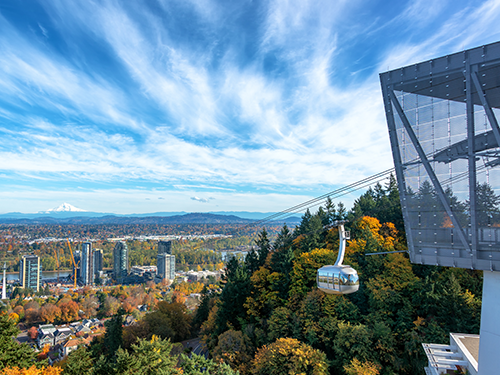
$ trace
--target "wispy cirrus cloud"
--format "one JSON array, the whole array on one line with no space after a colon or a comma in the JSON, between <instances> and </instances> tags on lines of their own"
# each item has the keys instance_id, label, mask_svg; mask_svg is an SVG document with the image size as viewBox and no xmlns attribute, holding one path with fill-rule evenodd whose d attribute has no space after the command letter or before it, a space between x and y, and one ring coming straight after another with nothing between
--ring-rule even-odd
<instances>
[{"instance_id":1,"label":"wispy cirrus cloud","mask_svg":"<svg viewBox=\"0 0 500 375\"><path fill-rule=\"evenodd\" d=\"M47 53L21 35L4 19L0 17L0 46L4 52L0 58L0 63L3 67L0 71L0 92L4 91L2 100L19 108L26 109L30 108L42 110L50 110L66 117L79 117L82 113L94 122L104 122L130 127L136 130L141 130L140 123L129 116L123 106L127 101L124 95L107 81L99 77L91 77L77 70L64 59Z\"/></svg>"},{"instance_id":2,"label":"wispy cirrus cloud","mask_svg":"<svg viewBox=\"0 0 500 375\"><path fill-rule=\"evenodd\" d=\"M489 0L481 3L469 2L463 7L458 8L441 22L439 27L432 30L427 38L418 42L407 40L398 41L380 63L381 70L393 69L397 67L409 65L430 59L434 57L452 53L497 41L500 37L500 27L497 22L500 15L500 2L496 0ZM404 15L405 22L410 21L418 14L422 18L427 18L426 13L418 10L426 6L420 1L409 6ZM437 17L439 6L431 6L426 10L434 12L432 18Z\"/></svg>"},{"instance_id":3,"label":"wispy cirrus cloud","mask_svg":"<svg viewBox=\"0 0 500 375\"><path fill-rule=\"evenodd\" d=\"M164 204L181 195L183 204L198 204L213 196L215 205L230 204L249 210L257 209L256 204L236 199L262 198L262 207L270 204L262 194L278 194L299 199L320 194L390 167L392 163L377 72L499 39L499 1L473 1L443 2L426 6L425 1L405 1L395 4L343 1L339 2L283 0L221 4L210 0L141 2L112 1L86 2L55 0L35 3L40 9L33 18L23 16L23 4L17 3L15 18L0 9L0 132L4 141L0 146L0 160L8 160L0 169L11 187L18 183L26 189L37 184L37 195L43 197L43 185L50 192L57 186L74 191L74 200L87 185L94 190L106 186L116 200L145 189L169 188L159 197L140 193L142 205L147 200ZM88 192L80 197L99 199Z\"/></svg>"}]
</instances>

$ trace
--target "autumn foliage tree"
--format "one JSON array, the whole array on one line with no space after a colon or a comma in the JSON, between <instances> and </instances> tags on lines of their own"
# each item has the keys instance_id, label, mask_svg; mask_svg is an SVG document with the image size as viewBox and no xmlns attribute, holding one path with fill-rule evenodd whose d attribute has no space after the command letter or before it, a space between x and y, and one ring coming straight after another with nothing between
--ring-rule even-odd
<instances>
[{"instance_id":1,"label":"autumn foliage tree","mask_svg":"<svg viewBox=\"0 0 500 375\"><path fill-rule=\"evenodd\" d=\"M62 315L61 309L57 306L51 303L46 303L48 304L43 305L40 310L40 317L44 322L48 323L52 323L60 319L61 319L61 313Z\"/></svg>"},{"instance_id":2,"label":"autumn foliage tree","mask_svg":"<svg viewBox=\"0 0 500 375\"><path fill-rule=\"evenodd\" d=\"M62 373L63 369L59 367L55 367L49 366L48 367L36 368L34 365L28 368L8 367L0 371L0 375L59 375Z\"/></svg>"},{"instance_id":3,"label":"autumn foliage tree","mask_svg":"<svg viewBox=\"0 0 500 375\"><path fill-rule=\"evenodd\" d=\"M38 321L40 317L39 314L40 307L38 303L34 301L29 301L24 307L25 315L25 319L27 323L33 323Z\"/></svg>"},{"instance_id":4,"label":"autumn foliage tree","mask_svg":"<svg viewBox=\"0 0 500 375\"><path fill-rule=\"evenodd\" d=\"M377 364L370 362L362 362L355 358L354 358L349 365L345 365L344 368L346 375L378 375L380 372L381 366Z\"/></svg>"},{"instance_id":5,"label":"autumn foliage tree","mask_svg":"<svg viewBox=\"0 0 500 375\"><path fill-rule=\"evenodd\" d=\"M77 320L78 318L79 305L74 301L69 299L64 298L60 302L59 300L58 306L61 312L61 321L66 322L71 322Z\"/></svg>"},{"instance_id":6,"label":"autumn foliage tree","mask_svg":"<svg viewBox=\"0 0 500 375\"><path fill-rule=\"evenodd\" d=\"M156 310L146 315L144 319L148 326L150 331L150 335L153 334L162 338L170 338L175 342L184 340L189 338L191 327L191 317L188 313L184 304L176 302L159 301Z\"/></svg>"},{"instance_id":7,"label":"autumn foliage tree","mask_svg":"<svg viewBox=\"0 0 500 375\"><path fill-rule=\"evenodd\" d=\"M36 339L38 335L38 331L36 327L34 326L29 329L28 330L28 337L32 340L36 340Z\"/></svg>"},{"instance_id":8,"label":"autumn foliage tree","mask_svg":"<svg viewBox=\"0 0 500 375\"><path fill-rule=\"evenodd\" d=\"M295 370L285 366L294 359L276 362L294 346L286 340L293 340L325 354L333 374L396 374L406 375L423 372L426 357L421 342L448 343L448 332L478 333L481 302L481 273L469 270L413 265L404 253L366 256L367 253L382 253L406 249L404 229L395 181L392 177L387 186L378 185L358 199L349 214L342 204L335 205L331 200L315 213L307 211L292 234L285 226L272 244L264 230L258 237L257 251L249 251L244 262L233 258L227 263L222 292L204 299L200 307L205 322L201 324L201 335L211 354L219 358L224 358L244 375L251 373L309 373L314 370ZM350 217L347 230L351 230L351 238L348 242L344 262L357 270L360 282L359 291L349 295L328 295L317 289L316 271L324 265L336 263L339 243L337 228L324 228L334 221ZM242 352L234 353L230 350L231 344L245 349L250 357L256 351L253 367L246 367L235 361ZM271 351L277 345L281 351Z\"/></svg>"},{"instance_id":9,"label":"autumn foliage tree","mask_svg":"<svg viewBox=\"0 0 500 375\"><path fill-rule=\"evenodd\" d=\"M249 338L240 331L229 330L219 336L217 345L212 353L215 360L229 364L232 368L240 370L243 374L248 373L254 350L251 346L251 342Z\"/></svg>"},{"instance_id":10,"label":"autumn foliage tree","mask_svg":"<svg viewBox=\"0 0 500 375\"><path fill-rule=\"evenodd\" d=\"M292 338L280 338L273 343L260 348L257 352L253 364L252 373L256 375L306 374L317 375L324 375L328 374L328 366L326 356L323 352L314 349L310 346Z\"/></svg>"}]
</instances>

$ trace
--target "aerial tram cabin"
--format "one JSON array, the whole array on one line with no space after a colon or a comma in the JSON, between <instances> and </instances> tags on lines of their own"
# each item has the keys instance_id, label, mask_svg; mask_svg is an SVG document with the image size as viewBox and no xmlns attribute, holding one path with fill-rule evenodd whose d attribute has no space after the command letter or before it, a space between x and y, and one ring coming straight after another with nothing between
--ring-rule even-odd
<instances>
[{"instance_id":1,"label":"aerial tram cabin","mask_svg":"<svg viewBox=\"0 0 500 375\"><path fill-rule=\"evenodd\" d=\"M348 265L342 265L346 246L346 240L350 238L350 233L344 230L344 225L345 221L337 221L332 224L338 227L340 244L339 245L339 253L335 265L325 265L317 271L317 284L319 289L328 294L348 294L356 292L359 288L359 278L356 270Z\"/></svg>"}]
</instances>

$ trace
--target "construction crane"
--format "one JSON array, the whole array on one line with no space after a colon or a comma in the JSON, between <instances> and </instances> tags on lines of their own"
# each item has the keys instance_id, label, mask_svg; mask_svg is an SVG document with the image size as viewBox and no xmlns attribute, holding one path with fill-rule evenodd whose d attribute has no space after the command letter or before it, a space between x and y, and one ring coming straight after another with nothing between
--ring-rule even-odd
<instances>
[{"instance_id":1,"label":"construction crane","mask_svg":"<svg viewBox=\"0 0 500 375\"><path fill-rule=\"evenodd\" d=\"M55 258L56 262L57 270L57 282L59 285L59 275L60 277L59 270L59 263L57 255L57 251L54 249Z\"/></svg>"},{"instance_id":2,"label":"construction crane","mask_svg":"<svg viewBox=\"0 0 500 375\"><path fill-rule=\"evenodd\" d=\"M77 263L75 261L70 243L69 239L67 239L68 246L70 251L71 257L73 263L74 269L74 287L76 290L77 282L77 269L79 265L80 261Z\"/></svg>"}]
</instances>

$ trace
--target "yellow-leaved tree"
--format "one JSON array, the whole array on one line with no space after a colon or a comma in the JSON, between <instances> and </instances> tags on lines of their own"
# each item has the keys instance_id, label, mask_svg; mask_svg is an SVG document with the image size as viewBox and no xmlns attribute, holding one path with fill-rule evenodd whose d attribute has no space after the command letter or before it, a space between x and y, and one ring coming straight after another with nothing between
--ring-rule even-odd
<instances>
[{"instance_id":1,"label":"yellow-leaved tree","mask_svg":"<svg viewBox=\"0 0 500 375\"><path fill-rule=\"evenodd\" d=\"M294 262L292 274L292 281L289 294L299 296L305 296L310 291L312 287L316 285L316 274L318 269L325 265L334 264L338 252L326 249L315 249L309 252L302 253L298 259Z\"/></svg>"},{"instance_id":2,"label":"yellow-leaved tree","mask_svg":"<svg viewBox=\"0 0 500 375\"><path fill-rule=\"evenodd\" d=\"M279 338L274 343L261 347L256 354L253 363L252 373L256 375L275 375L282 374L297 375L301 374L320 375L324 375L328 374L328 366L325 353L295 339L291 338Z\"/></svg>"},{"instance_id":3,"label":"yellow-leaved tree","mask_svg":"<svg viewBox=\"0 0 500 375\"><path fill-rule=\"evenodd\" d=\"M59 367L54 367L50 366L46 367L43 367L39 369L34 366L28 368L8 367L1 370L0 375L59 375L62 373L63 369Z\"/></svg>"},{"instance_id":4,"label":"yellow-leaved tree","mask_svg":"<svg viewBox=\"0 0 500 375\"><path fill-rule=\"evenodd\" d=\"M356 358L354 358L349 365L344 366L344 369L347 375L378 375L381 366L377 364L368 361L362 363Z\"/></svg>"}]
</instances>

